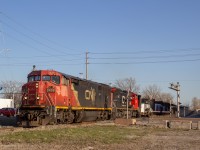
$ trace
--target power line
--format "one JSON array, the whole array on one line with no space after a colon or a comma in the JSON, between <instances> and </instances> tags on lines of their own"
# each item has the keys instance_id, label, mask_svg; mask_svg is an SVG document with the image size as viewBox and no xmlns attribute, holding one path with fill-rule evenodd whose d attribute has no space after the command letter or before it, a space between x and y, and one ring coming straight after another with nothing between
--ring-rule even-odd
<instances>
[{"instance_id":1,"label":"power line","mask_svg":"<svg viewBox=\"0 0 200 150\"><path fill-rule=\"evenodd\" d=\"M52 54L51 54L46 51L44 51L33 46L32 45L25 42L16 38L9 34L5 32L0 31L1 32L5 34L11 38L19 42L20 43L32 48L35 50L37 50L44 53L45 54L49 54L47 55L52 56Z\"/></svg>"},{"instance_id":2,"label":"power line","mask_svg":"<svg viewBox=\"0 0 200 150\"><path fill-rule=\"evenodd\" d=\"M195 56L199 56L200 54L186 54L182 55L175 55L161 56L149 56L135 57L99 57L101 58L95 57L89 57L89 59L95 59L93 60L98 59L109 59L107 60L111 59L109 60L116 59L141 59L156 58L164 58L179 57L184 57Z\"/></svg>"},{"instance_id":3,"label":"power line","mask_svg":"<svg viewBox=\"0 0 200 150\"><path fill-rule=\"evenodd\" d=\"M16 29L12 27L6 23L1 20L0 21L2 23L11 29L20 34L29 39L30 39L36 43L37 43L45 47L54 51L58 51L58 49L53 48L49 46L49 45L37 40L26 34L20 31L19 31Z\"/></svg>"},{"instance_id":4,"label":"power line","mask_svg":"<svg viewBox=\"0 0 200 150\"><path fill-rule=\"evenodd\" d=\"M0 14L1 14L11 21L18 25L22 28L23 28L28 31L37 36L49 42L49 43L53 43L60 47L70 50L74 50L73 51L76 49L73 49L63 46L58 43L54 41L50 40L42 35L34 31L33 31L29 28L20 23L6 14L4 12L0 12Z\"/></svg>"},{"instance_id":5,"label":"power line","mask_svg":"<svg viewBox=\"0 0 200 150\"><path fill-rule=\"evenodd\" d=\"M200 59L189 59L187 60L178 60L164 61L151 61L137 62L112 62L114 63L110 62L108 62L100 63L102 62L98 63L88 63L91 64L96 64L103 65L101 64L106 65L112 65L117 64L115 65L119 64L118 65L122 64L120 65L129 64L149 64L153 63L151 64L162 63L168 63L183 62L187 62L200 61Z\"/></svg>"},{"instance_id":6,"label":"power line","mask_svg":"<svg viewBox=\"0 0 200 150\"><path fill-rule=\"evenodd\" d=\"M103 59L102 60L106 59L110 60L109 59L111 60L114 59L112 60L117 59L147 59L151 58L149 59L154 58L164 58L179 57L184 57L195 56L199 56L200 54L198 53L194 54L183 54L175 55L159 56L149 56L133 57L88 57L88 59L99 60ZM13 59L17 58L15 59L28 58L26 59L31 58L39 58L52 57L56 58L54 57L61 57L70 56L68 55L73 56L78 56L83 55L83 53L75 54L74 54L70 53L72 54L56 55L50 55L52 56L42 55L31 56L21 57L8 57ZM6 58L4 57L0 57L1 58Z\"/></svg>"},{"instance_id":7,"label":"power line","mask_svg":"<svg viewBox=\"0 0 200 150\"><path fill-rule=\"evenodd\" d=\"M96 55L122 55L139 54L143 54L148 53L152 54L157 53L178 52L199 51L200 49L200 48L186 48L188 49L183 49L165 50L159 50L143 51L125 52L101 52L99 53L91 52L87 54ZM101 58L95 57L87 57L87 59L91 59L95 60L100 59L124 59L142 59L157 58L161 58L180 57L199 56L200 54L187 54L182 55L177 55L159 56L154 56L136 57L99 57ZM115 62L93 63L86 63L89 64L134 64L153 63L165 63L178 62L195 61L199 61L199 59L190 59L186 60L175 60L157 61L153 61L135 62ZM16 32L32 40L33 41L54 51L58 51L58 50L49 46L49 45L34 38L14 28L8 24L1 20L0 21L2 23ZM21 43L22 43L29 46L30 47L46 54L48 54L48 56L34 56L37 57L61 57L65 55L53 55L48 52L45 51L37 48L36 47L26 43L25 42L15 38L7 33L6 32L7 35ZM14 19L13 19L6 14L2 12L0 12L0 14L4 15L6 17L10 20L14 22L22 27L38 36L39 36L47 40L47 41L52 43L53 42L49 40L37 33L30 30L30 29L19 23ZM83 55L81 54L65 54L68 55ZM24 58L32 58L34 57L32 56L28 57L24 57ZM22 56L18 58L23 58ZM78 60L82 60L80 59L75 59ZM67 61L69 60L64 60ZM41 62L44 63L46 62Z\"/></svg>"},{"instance_id":8,"label":"power line","mask_svg":"<svg viewBox=\"0 0 200 150\"><path fill-rule=\"evenodd\" d=\"M157 50L141 51L135 51L129 52L131 51L127 52L129 51L123 51L107 52L99 52L101 53L97 52L90 52L91 55L106 55L104 54L109 55L121 55L134 54L138 54L151 53L149 54L156 53L160 53L175 52L181 52L186 51L184 52L191 51L200 51L200 48L185 48L187 49L182 49L166 50Z\"/></svg>"},{"instance_id":9,"label":"power line","mask_svg":"<svg viewBox=\"0 0 200 150\"><path fill-rule=\"evenodd\" d=\"M141 64L150 63L148 64L155 63L166 63L181 62L199 61L200 59L185 59L183 60L174 60L158 61L150 61L134 62L102 62L104 63L100 62L96 63L95 62L87 63L88 64L100 64L107 65L120 64L122 65L125 64L123 65L128 64ZM16 66L27 65L31 65L34 63L15 63L14 65L10 64L3 64L0 66ZM177 56L182 56L180 57L187 56L193 56L200 55L200 54L189 54L187 55L174 55ZM69 61L84 60L83 58L81 59L74 59L62 60L65 61ZM76 64L65 64L68 65L80 65L80 63ZM48 61L44 61L42 62L36 62L39 63L45 63ZM63 64L52 64L55 65L65 65ZM165 57L171 57L172 55L170 56L162 56ZM141 56L140 59L144 59L144 57L142 58ZM113 59L111 58L104 58L107 59ZM122 59L120 58L113 58L116 59ZM53 56L51 57L56 57L57 56ZM160 58L160 56L155 56L158 57ZM153 56L149 57L152 58L152 57ZM58 61L53 61L56 62ZM41 65L43 64L38 64ZM50 57L52 56L48 56ZM60 60L59 61L60 63Z\"/></svg>"},{"instance_id":10,"label":"power line","mask_svg":"<svg viewBox=\"0 0 200 150\"><path fill-rule=\"evenodd\" d=\"M171 82L173 81L172 80L148 80L150 81L146 80L144 80L140 81L142 80L137 80L138 85L139 84L144 83L158 83L156 84L163 83L167 83ZM93 80L98 81L99 81L103 83L112 82L113 83L118 79L107 79L107 80L100 78L96 78ZM190 80L186 79L183 79L179 80L179 82L183 83L184 82L200 82L200 80L198 79ZM174 82L175 81L177 81L177 79L173 79Z\"/></svg>"},{"instance_id":11,"label":"power line","mask_svg":"<svg viewBox=\"0 0 200 150\"><path fill-rule=\"evenodd\" d=\"M161 81L157 80L150 80L152 81L143 80L141 81L139 80L136 82L141 83L151 83L149 82L154 83L168 83L173 81L171 80L159 80ZM198 79L191 80L185 79L178 79L179 81L183 83L184 82L200 82L200 80ZM174 79L174 81L177 81L177 79Z\"/></svg>"},{"instance_id":12,"label":"power line","mask_svg":"<svg viewBox=\"0 0 200 150\"><path fill-rule=\"evenodd\" d=\"M10 57L8 58L17 59L24 59L37 58L48 58L53 57L51 58L60 57L73 56L80 55L82 54L66 54L64 55L50 55L46 56L42 55L28 56L26 56L20 57L22 56L16 57ZM5 59L8 57L0 57L0 58ZM77 60L81 60L84 58L79 58L81 59L77 59Z\"/></svg>"},{"instance_id":13,"label":"power line","mask_svg":"<svg viewBox=\"0 0 200 150\"><path fill-rule=\"evenodd\" d=\"M0 64L0 66L5 67L16 67L16 66L20 67L21 66L22 67L27 66L31 66L36 63L20 63L18 64ZM35 64L38 66L53 66L51 65L56 66L71 65L85 65L82 63L66 63L68 64L61 63L63 64L60 63L58 64Z\"/></svg>"},{"instance_id":14,"label":"power line","mask_svg":"<svg viewBox=\"0 0 200 150\"><path fill-rule=\"evenodd\" d=\"M150 64L165 63L172 63L185 62L200 61L200 59L195 59L191 60L182 60L166 61L156 61L152 62L154 61L150 62L132 62L116 63L117 62L111 63L89 63L87 64L102 65L124 65L139 64ZM17 63L19 64L13 63L15 64L0 64L0 66L30 66L31 64L31 67L33 63ZM84 65L84 63L75 63L67 64L62 63L58 64L38 64L36 65L43 66L48 66L53 65L57 66L58 65Z\"/></svg>"},{"instance_id":15,"label":"power line","mask_svg":"<svg viewBox=\"0 0 200 150\"><path fill-rule=\"evenodd\" d=\"M42 55L38 56L34 56L20 57L5 57L8 58L20 58L18 59L23 58L30 58L39 57L37 58L41 57L39 58L50 57L54 58L68 56L70 55L71 56L75 56L79 55L77 56L84 55L81 53L74 54L76 53L72 54L74 53L62 55L54 55L48 52L43 50L31 45L32 44L29 44L23 41L18 39L11 35L7 33L3 32L4 34L20 43L29 47L33 49L43 53L47 55L45 56L40 56ZM1 30L0 32L2 32ZM75 60L74 58L73 60Z\"/></svg>"},{"instance_id":16,"label":"power line","mask_svg":"<svg viewBox=\"0 0 200 150\"><path fill-rule=\"evenodd\" d=\"M61 60L53 61L37 61L37 64L42 64L51 62L52 63L63 62L68 61L66 62L71 61L69 62L74 61L76 61L81 60L81 61L85 59L67 59L65 60L59 61ZM28 64L26 65L31 64L35 63L36 62L31 63L29 60L30 63L23 63L25 62L18 63L12 62L15 64Z\"/></svg>"}]
</instances>

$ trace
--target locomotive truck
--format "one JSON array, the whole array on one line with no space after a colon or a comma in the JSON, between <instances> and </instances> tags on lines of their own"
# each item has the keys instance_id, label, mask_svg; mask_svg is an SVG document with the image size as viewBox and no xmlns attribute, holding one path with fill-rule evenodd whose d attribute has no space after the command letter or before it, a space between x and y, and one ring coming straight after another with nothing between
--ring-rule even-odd
<instances>
[{"instance_id":1,"label":"locomotive truck","mask_svg":"<svg viewBox=\"0 0 200 150\"><path fill-rule=\"evenodd\" d=\"M134 93L115 88L105 84L99 83L92 81L83 79L52 70L34 70L29 73L27 79L29 80L22 87L22 103L19 109L18 120L18 124L21 126L36 126L49 124L78 123L83 121L106 120L124 117L129 116L129 118L138 116L139 112L138 101L138 95ZM127 109L127 104L128 106L128 112Z\"/></svg>"}]
</instances>

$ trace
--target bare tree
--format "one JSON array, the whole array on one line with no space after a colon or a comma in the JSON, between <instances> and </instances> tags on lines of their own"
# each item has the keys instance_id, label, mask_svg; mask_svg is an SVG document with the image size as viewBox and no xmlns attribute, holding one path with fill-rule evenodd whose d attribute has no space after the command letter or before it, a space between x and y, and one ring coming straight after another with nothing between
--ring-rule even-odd
<instances>
[{"instance_id":1,"label":"bare tree","mask_svg":"<svg viewBox=\"0 0 200 150\"><path fill-rule=\"evenodd\" d=\"M0 84L2 88L2 97L5 98L9 99L14 98L15 104L15 106L21 102L21 88L23 84L22 82L14 81L1 81Z\"/></svg>"},{"instance_id":2,"label":"bare tree","mask_svg":"<svg viewBox=\"0 0 200 150\"><path fill-rule=\"evenodd\" d=\"M151 85L145 88L142 92L143 99L144 98L146 98L152 100L150 99L160 100L161 92L161 90L157 85L153 84L155 85Z\"/></svg>"},{"instance_id":3,"label":"bare tree","mask_svg":"<svg viewBox=\"0 0 200 150\"><path fill-rule=\"evenodd\" d=\"M160 95L160 99L161 101L171 103L169 102L174 103L173 100L173 96L169 93L161 93Z\"/></svg>"},{"instance_id":4,"label":"bare tree","mask_svg":"<svg viewBox=\"0 0 200 150\"><path fill-rule=\"evenodd\" d=\"M151 85L145 88L142 93L142 96L147 99L154 99L158 101L161 101L170 103L170 100L173 104L173 96L169 93L165 93L161 92L161 90L158 86L154 84L155 85Z\"/></svg>"},{"instance_id":5,"label":"bare tree","mask_svg":"<svg viewBox=\"0 0 200 150\"><path fill-rule=\"evenodd\" d=\"M123 90L129 90L133 92L138 93L140 88L139 87L136 83L136 80L134 78L130 77L131 78L120 79L116 80L115 84L114 85L119 88Z\"/></svg>"},{"instance_id":6,"label":"bare tree","mask_svg":"<svg viewBox=\"0 0 200 150\"><path fill-rule=\"evenodd\" d=\"M199 99L196 97L195 96L192 100L192 108L193 110L198 109L200 109L200 99Z\"/></svg>"}]
</instances>

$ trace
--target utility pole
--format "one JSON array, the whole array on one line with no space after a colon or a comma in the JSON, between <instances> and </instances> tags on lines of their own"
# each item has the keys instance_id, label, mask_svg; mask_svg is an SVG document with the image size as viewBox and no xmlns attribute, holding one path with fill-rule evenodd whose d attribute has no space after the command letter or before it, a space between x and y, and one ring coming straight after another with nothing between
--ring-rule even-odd
<instances>
[{"instance_id":1,"label":"utility pole","mask_svg":"<svg viewBox=\"0 0 200 150\"><path fill-rule=\"evenodd\" d=\"M180 115L180 103L181 105L180 100L180 85L178 81L177 84L171 83L169 84L172 86L168 87L173 90L177 91L177 116L179 119Z\"/></svg>"},{"instance_id":2,"label":"utility pole","mask_svg":"<svg viewBox=\"0 0 200 150\"><path fill-rule=\"evenodd\" d=\"M86 53L86 80L88 80L88 63L89 65L88 60L88 56L89 52L87 50Z\"/></svg>"},{"instance_id":3,"label":"utility pole","mask_svg":"<svg viewBox=\"0 0 200 150\"><path fill-rule=\"evenodd\" d=\"M170 117L172 117L172 111L171 107L172 103L172 100L170 98Z\"/></svg>"},{"instance_id":4,"label":"utility pole","mask_svg":"<svg viewBox=\"0 0 200 150\"><path fill-rule=\"evenodd\" d=\"M128 118L128 112L129 100L129 91L128 89L127 98L127 103L126 101L127 107L127 120Z\"/></svg>"}]
</instances>

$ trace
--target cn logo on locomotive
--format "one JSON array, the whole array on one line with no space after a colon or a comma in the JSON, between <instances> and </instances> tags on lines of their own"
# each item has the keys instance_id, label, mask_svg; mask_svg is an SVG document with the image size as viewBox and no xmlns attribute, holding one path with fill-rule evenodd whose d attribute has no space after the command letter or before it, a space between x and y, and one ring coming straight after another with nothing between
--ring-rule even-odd
<instances>
[{"instance_id":1,"label":"cn logo on locomotive","mask_svg":"<svg viewBox=\"0 0 200 150\"><path fill-rule=\"evenodd\" d=\"M95 89L90 88L92 89L90 90L86 90L85 93L85 98L86 100L90 100L94 101L96 96L96 94Z\"/></svg>"}]
</instances>

